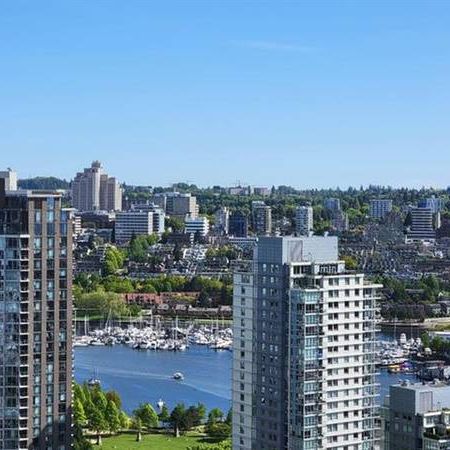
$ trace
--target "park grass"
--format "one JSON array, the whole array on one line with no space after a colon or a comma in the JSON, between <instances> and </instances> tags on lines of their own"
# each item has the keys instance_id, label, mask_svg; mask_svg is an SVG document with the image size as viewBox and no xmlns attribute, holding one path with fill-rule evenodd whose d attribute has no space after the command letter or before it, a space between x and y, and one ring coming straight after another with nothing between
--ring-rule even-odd
<instances>
[{"instance_id":1,"label":"park grass","mask_svg":"<svg viewBox=\"0 0 450 450\"><path fill-rule=\"evenodd\" d=\"M100 447L94 446L94 448L105 450L132 450L136 449L147 450L186 450L187 447L201 444L217 442L209 439L203 434L196 432L191 432L186 435L176 438L168 434L143 434L141 442L136 442L136 433L126 433L111 437L106 437L102 439L102 446Z\"/></svg>"}]
</instances>

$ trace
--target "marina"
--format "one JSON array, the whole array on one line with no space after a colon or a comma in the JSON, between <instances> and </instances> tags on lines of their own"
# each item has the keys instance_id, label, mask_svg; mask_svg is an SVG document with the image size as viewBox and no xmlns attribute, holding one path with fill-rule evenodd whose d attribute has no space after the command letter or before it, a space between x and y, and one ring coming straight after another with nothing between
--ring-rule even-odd
<instances>
[{"instance_id":1,"label":"marina","mask_svg":"<svg viewBox=\"0 0 450 450\"><path fill-rule=\"evenodd\" d=\"M200 402L205 404L208 409L218 407L226 412L231 404L231 379L232 351L218 351L205 343L190 343L186 351L136 351L132 346L119 344L111 345L92 345L82 346L74 348L75 362L75 380L80 383L89 380L97 380L105 390L113 389L118 391L122 398L125 410L130 413L142 402L149 402L156 407L162 401L170 408L181 402L190 405ZM386 367L379 367L380 401L388 394L389 385L405 381L413 381L417 379L414 373L406 371L391 371ZM396 351L401 345L386 335L380 335L379 346ZM180 373L183 379L174 378L175 373ZM206 339L212 334L205 333ZM196 331L192 330L191 334L195 335ZM200 332L196 337L203 336Z\"/></svg>"},{"instance_id":2,"label":"marina","mask_svg":"<svg viewBox=\"0 0 450 450\"><path fill-rule=\"evenodd\" d=\"M407 339L406 334L401 332L399 339L381 339L376 342L376 351L377 355L376 362L377 366L385 368L391 373L413 373L414 371L412 360L419 356L429 354L430 350L423 347L422 342L420 337Z\"/></svg>"},{"instance_id":3,"label":"marina","mask_svg":"<svg viewBox=\"0 0 450 450\"><path fill-rule=\"evenodd\" d=\"M82 333L74 337L74 347L125 345L136 350L184 351L191 345L203 345L215 350L232 350L232 328L220 326L218 321L212 325L195 325L191 323L181 326L175 318L172 322L162 322L158 321L149 324L129 325L125 328L121 326L109 326L107 322L104 328L89 331L86 322Z\"/></svg>"}]
</instances>

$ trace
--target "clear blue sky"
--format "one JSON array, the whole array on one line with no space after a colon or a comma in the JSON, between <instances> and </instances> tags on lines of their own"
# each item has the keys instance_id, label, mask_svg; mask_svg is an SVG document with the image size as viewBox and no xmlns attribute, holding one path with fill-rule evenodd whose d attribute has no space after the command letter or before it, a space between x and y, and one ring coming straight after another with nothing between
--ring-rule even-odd
<instances>
[{"instance_id":1,"label":"clear blue sky","mask_svg":"<svg viewBox=\"0 0 450 450\"><path fill-rule=\"evenodd\" d=\"M100 159L109 172L127 183L157 185L188 181L203 185L233 185L237 180L254 185L288 184L300 187L311 187L380 184L419 186L444 186L450 185L450 2L406 0L348 1L218 0L140 1L126 0L32 1L8 0L0 4L0 167L13 166L22 176L51 175L70 178L94 159Z\"/></svg>"}]
</instances>

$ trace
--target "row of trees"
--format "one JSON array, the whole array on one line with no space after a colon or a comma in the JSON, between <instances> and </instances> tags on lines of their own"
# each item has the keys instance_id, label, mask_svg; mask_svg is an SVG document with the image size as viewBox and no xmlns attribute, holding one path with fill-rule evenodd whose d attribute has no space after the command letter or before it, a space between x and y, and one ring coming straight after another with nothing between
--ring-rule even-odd
<instances>
[{"instance_id":1,"label":"row of trees","mask_svg":"<svg viewBox=\"0 0 450 450\"><path fill-rule=\"evenodd\" d=\"M130 425L130 420L126 414L121 410L121 401L119 396L115 391L105 392L99 386L90 387L86 384L80 385L74 383L74 398L73 402L74 424L76 429L75 438L75 449L83 450L90 448L83 436L82 430L86 428L93 431L97 434L97 444L101 445L101 433L108 432L112 434L117 432L121 429L127 429Z\"/></svg>"},{"instance_id":2,"label":"row of trees","mask_svg":"<svg viewBox=\"0 0 450 450\"><path fill-rule=\"evenodd\" d=\"M439 336L434 336L432 339L428 333L422 333L421 337L423 345L425 348L429 347L432 351L442 355L450 355L450 341L444 339Z\"/></svg>"},{"instance_id":3,"label":"row of trees","mask_svg":"<svg viewBox=\"0 0 450 450\"><path fill-rule=\"evenodd\" d=\"M133 261L142 263L147 261L149 257L148 254L148 249L159 241L159 236L156 234L149 235L145 235L133 236L129 244L127 251L127 255L130 260Z\"/></svg>"},{"instance_id":4,"label":"row of trees","mask_svg":"<svg viewBox=\"0 0 450 450\"><path fill-rule=\"evenodd\" d=\"M149 293L174 292L199 292L201 298L211 298L215 304L231 304L232 300L232 282L231 277L225 277L220 280L201 276L189 277L174 275L162 275L157 277L138 280L128 278L115 275L110 275L105 277L101 277L97 275L79 274L75 279L74 293L77 300L84 294L103 292L122 293L130 293L134 292Z\"/></svg>"},{"instance_id":5,"label":"row of trees","mask_svg":"<svg viewBox=\"0 0 450 450\"><path fill-rule=\"evenodd\" d=\"M79 315L109 317L137 316L141 310L138 306L132 305L128 306L119 294L112 292L108 292L100 289L96 291L84 293L74 288L74 305Z\"/></svg>"},{"instance_id":6,"label":"row of trees","mask_svg":"<svg viewBox=\"0 0 450 450\"><path fill-rule=\"evenodd\" d=\"M176 405L171 413L165 404L162 408L160 414L156 412L150 403L142 403L134 410L131 418L123 411L120 397L117 392L113 391L104 392L99 385L90 386L86 383L82 385L75 384L73 406L75 430L75 450L87 450L91 448L83 435L83 429L92 431L96 433L97 444L101 445L101 435L105 433L114 434L122 430L127 430L131 429L136 431L136 439L140 442L144 431L150 432L159 426L170 427L173 431L173 435L177 437L186 432L205 423L205 432L209 437L219 440L224 440L229 438L231 434L231 410L225 418L222 411L217 408L212 409L206 417L206 407L201 403L187 407L181 403Z\"/></svg>"},{"instance_id":7,"label":"row of trees","mask_svg":"<svg viewBox=\"0 0 450 450\"><path fill-rule=\"evenodd\" d=\"M103 273L106 275L116 275L124 266L125 261L128 259L135 262L143 263L148 261L149 257L148 251L150 247L158 242L159 238L157 234L150 235L145 235L133 236L127 248L123 249L120 249L114 246L109 246L106 251L103 269Z\"/></svg>"},{"instance_id":8,"label":"row of trees","mask_svg":"<svg viewBox=\"0 0 450 450\"><path fill-rule=\"evenodd\" d=\"M105 256L103 271L106 275L116 274L119 270L123 268L126 258L125 252L113 246L109 246L106 251Z\"/></svg>"},{"instance_id":9,"label":"row of trees","mask_svg":"<svg viewBox=\"0 0 450 450\"><path fill-rule=\"evenodd\" d=\"M422 321L431 314L431 310L430 306L438 300L441 295L448 295L450 290L450 286L448 282L444 282L433 275L428 275L416 280L403 280L392 277L384 276L378 276L374 278L374 281L383 285L384 297L380 304L382 317L388 320L396 319L401 320L415 320Z\"/></svg>"}]
</instances>

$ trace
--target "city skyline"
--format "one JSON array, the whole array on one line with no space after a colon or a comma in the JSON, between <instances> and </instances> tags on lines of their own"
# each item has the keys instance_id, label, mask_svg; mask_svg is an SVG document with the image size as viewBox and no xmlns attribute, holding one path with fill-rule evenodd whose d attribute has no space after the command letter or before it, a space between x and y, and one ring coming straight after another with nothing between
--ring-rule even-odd
<instances>
[{"instance_id":1,"label":"city skyline","mask_svg":"<svg viewBox=\"0 0 450 450\"><path fill-rule=\"evenodd\" d=\"M4 2L0 9L0 385L0 449L8 450L176 449L185 450L450 450L450 179L450 133L447 120L450 115L450 3L442 1L270 0L165 0L27 1Z\"/></svg>"},{"instance_id":2,"label":"city skyline","mask_svg":"<svg viewBox=\"0 0 450 450\"><path fill-rule=\"evenodd\" d=\"M232 185L238 180L251 185L292 185L300 188L375 184L398 186L447 186L450 140L445 119L449 114L448 47L450 8L445 3L381 4L330 3L298 4L268 1L262 4L188 2L175 1L160 3L114 2L114 9L102 2L28 5L26 9L19 3L4 5L0 25L0 49L6 69L0 74L2 106L0 117L0 164L17 168L22 177L55 174L67 179L93 159L101 159L110 172L131 184L169 185L178 180L192 181L199 185Z\"/></svg>"}]
</instances>

